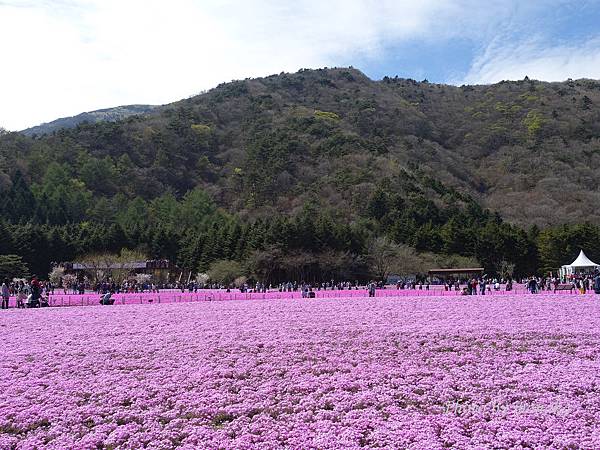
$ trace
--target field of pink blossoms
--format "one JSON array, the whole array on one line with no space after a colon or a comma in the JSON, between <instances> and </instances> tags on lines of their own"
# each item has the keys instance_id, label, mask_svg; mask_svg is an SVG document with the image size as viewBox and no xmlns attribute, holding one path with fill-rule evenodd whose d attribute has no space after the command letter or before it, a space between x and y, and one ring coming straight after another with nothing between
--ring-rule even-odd
<instances>
[{"instance_id":1,"label":"field of pink blossoms","mask_svg":"<svg viewBox=\"0 0 600 450\"><path fill-rule=\"evenodd\" d=\"M600 296L504 296L490 297L430 297L261 300L58 308L0 311L0 448L7 448L282 448L344 448L375 447L429 449L454 448L600 448Z\"/></svg>"}]
</instances>

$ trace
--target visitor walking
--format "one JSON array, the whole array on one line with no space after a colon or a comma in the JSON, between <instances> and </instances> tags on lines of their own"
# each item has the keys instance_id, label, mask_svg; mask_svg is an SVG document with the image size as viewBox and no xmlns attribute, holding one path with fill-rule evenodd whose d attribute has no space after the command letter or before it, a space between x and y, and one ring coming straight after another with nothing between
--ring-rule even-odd
<instances>
[{"instance_id":1,"label":"visitor walking","mask_svg":"<svg viewBox=\"0 0 600 450\"><path fill-rule=\"evenodd\" d=\"M538 291L538 285L537 281L533 276L529 281L527 285L527 287L530 293L532 294L536 294Z\"/></svg>"},{"instance_id":2,"label":"visitor walking","mask_svg":"<svg viewBox=\"0 0 600 450\"><path fill-rule=\"evenodd\" d=\"M10 292L9 285L10 284L8 279L5 279L1 286L0 290L1 290L0 294L2 298L1 309L8 309L9 305Z\"/></svg>"},{"instance_id":3,"label":"visitor walking","mask_svg":"<svg viewBox=\"0 0 600 450\"><path fill-rule=\"evenodd\" d=\"M22 281L20 281L17 286L16 289L16 307L19 308L25 308L25 303L24 303L27 297L27 292L25 283Z\"/></svg>"},{"instance_id":4,"label":"visitor walking","mask_svg":"<svg viewBox=\"0 0 600 450\"><path fill-rule=\"evenodd\" d=\"M369 297L375 297L376 286L374 282L371 282L368 287L368 291Z\"/></svg>"},{"instance_id":5,"label":"visitor walking","mask_svg":"<svg viewBox=\"0 0 600 450\"><path fill-rule=\"evenodd\" d=\"M31 300L28 306L31 307L39 307L40 305L41 291L41 285L39 281L35 275L34 275L31 280L30 287L31 285Z\"/></svg>"}]
</instances>

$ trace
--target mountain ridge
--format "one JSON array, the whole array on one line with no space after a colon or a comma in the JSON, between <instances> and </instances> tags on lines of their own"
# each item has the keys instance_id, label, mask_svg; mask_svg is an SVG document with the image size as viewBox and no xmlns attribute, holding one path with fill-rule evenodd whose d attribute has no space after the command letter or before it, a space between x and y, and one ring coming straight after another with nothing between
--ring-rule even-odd
<instances>
[{"instance_id":1,"label":"mountain ridge","mask_svg":"<svg viewBox=\"0 0 600 450\"><path fill-rule=\"evenodd\" d=\"M552 83L530 80L475 86L449 86L388 77L375 82L351 67L302 71L225 83L203 94L160 107L150 114L135 115L113 122L83 123L38 137L11 132L0 136L0 213L17 250L38 273L53 260L68 260L93 250L139 248L152 257L171 259L190 269L206 270L214 260L284 257L287 277L303 267L329 261L365 261L373 237L384 237L422 252L476 258L493 274L512 264L519 275L559 267L563 257L585 248L592 259L600 256L600 216L595 207L599 202L600 166L600 83L591 79Z\"/></svg>"},{"instance_id":2,"label":"mountain ridge","mask_svg":"<svg viewBox=\"0 0 600 450\"><path fill-rule=\"evenodd\" d=\"M155 105L150 105L134 104L132 105L125 105L84 112L73 116L63 117L19 131L19 132L28 136L48 134L63 128L72 128L84 122L95 123L103 121L116 121L121 120L132 115L146 114L159 107Z\"/></svg>"},{"instance_id":3,"label":"mountain ridge","mask_svg":"<svg viewBox=\"0 0 600 450\"><path fill-rule=\"evenodd\" d=\"M302 70L294 73L224 83L206 93L162 106L157 114L141 116L138 126L120 122L123 133L140 133L139 127L144 126L154 159L164 156L148 136L152 133L166 134L184 146L203 132L189 130L192 125L207 125L208 133L193 144L207 147L192 156L194 166L200 164L206 176L187 174L194 182L185 186L180 183L158 182L157 193L167 186L183 192L199 183L227 204L245 210L238 194L217 181L216 185L209 178L230 178L235 168L241 169L248 160L243 153L262 131L273 134L283 133L303 148L287 156L289 168L303 159L310 165L335 165L340 159L351 165L365 158L386 155L387 161L379 161L378 173L389 162L405 167L416 164L429 175L474 197L515 223L544 225L582 220L600 221L600 215L592 211L584 213L575 205L599 202L600 136L600 83L593 80L571 80L560 83L529 80L474 86L454 86L387 77L375 82L354 68ZM248 166L252 179L246 182L267 189L250 195L266 195L273 190L275 178L290 179L297 188L299 179L286 168L268 176ZM118 157L100 143L87 143L103 156ZM176 133L164 130L170 121L185 126ZM189 159L190 155L180 154L179 160ZM525 209L519 206L524 202L530 205ZM326 117L330 111L338 116ZM176 154L182 148L169 150ZM71 137L77 139L77 130ZM140 192L142 196L154 195Z\"/></svg>"},{"instance_id":4,"label":"mountain ridge","mask_svg":"<svg viewBox=\"0 0 600 450\"><path fill-rule=\"evenodd\" d=\"M126 133L134 133L148 144L154 160L165 157L164 152L178 154L177 158L204 167L185 176L194 182L189 184L167 181L152 180L158 193L168 186L182 193L199 183L224 203L237 209L246 209L237 192L216 179L231 178L235 169L241 169L250 161L245 152L270 134L301 146L286 156L288 169L278 165L278 173L267 174L255 167L247 167L241 178L263 191L248 194L261 197L276 192L274 180L289 181L300 190L307 183L289 171L295 164L329 165L331 170L343 170L337 163L343 160L350 166L364 161L366 157L378 159L377 173L386 172L385 165L391 163L405 168L416 165L431 177L470 195L515 223L544 225L585 220L600 223L600 215L592 211L584 213L576 204L600 203L598 170L600 166L600 82L586 79L562 82L541 82L527 79L490 85L456 86L385 77L375 82L353 67L302 71L224 83L203 94L165 105L155 115L144 115L137 121L121 121L120 127L129 146ZM178 143L179 148L159 149L149 136L154 133ZM100 142L87 142L101 156L121 157ZM84 138L90 127L80 128L86 132L71 131L71 139ZM206 130L191 130L191 125L206 125ZM263 162L274 163L273 158L262 155ZM155 195L149 192L137 192L144 197ZM181 145L187 146L191 153L182 151ZM143 161L143 166L151 165L152 161ZM276 211L283 208L274 201ZM138 136L144 126L146 135Z\"/></svg>"}]
</instances>

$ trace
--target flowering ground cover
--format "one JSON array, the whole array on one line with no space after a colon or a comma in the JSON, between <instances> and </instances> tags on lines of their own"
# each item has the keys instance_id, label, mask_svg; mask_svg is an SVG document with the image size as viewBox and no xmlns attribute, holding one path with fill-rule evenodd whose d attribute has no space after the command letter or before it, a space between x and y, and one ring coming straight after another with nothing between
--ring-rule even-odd
<instances>
[{"instance_id":1,"label":"flowering ground cover","mask_svg":"<svg viewBox=\"0 0 600 450\"><path fill-rule=\"evenodd\" d=\"M491 297L408 297L260 300L10 310L0 313L0 448L340 448L377 447L400 448L600 448L600 297L555 295L505 296Z\"/></svg>"}]
</instances>

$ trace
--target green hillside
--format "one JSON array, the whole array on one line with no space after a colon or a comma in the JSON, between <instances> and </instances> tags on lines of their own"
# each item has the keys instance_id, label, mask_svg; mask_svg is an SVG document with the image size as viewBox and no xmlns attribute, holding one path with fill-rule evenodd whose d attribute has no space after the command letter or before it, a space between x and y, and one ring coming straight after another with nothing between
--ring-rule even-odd
<instances>
[{"instance_id":1,"label":"green hillside","mask_svg":"<svg viewBox=\"0 0 600 450\"><path fill-rule=\"evenodd\" d=\"M600 82L589 80L548 83L526 80L486 86L451 86L388 78L374 82L355 69L322 69L224 84L202 95L161 107L150 113L114 122L87 123L40 137L11 133L0 136L0 210L10 252L22 254L35 269L42 272L50 260L69 259L90 251L137 247L154 257L167 257L192 270L205 270L216 258L248 262L262 252L304 255L304 262L290 263L286 276L318 273L319 261L347 259L348 276L367 271L368 242L379 235L421 251L478 258L490 272L499 271L503 264L514 263L517 275L552 268L583 245L591 258L600 258L598 245L600 161ZM30 256L36 248L19 248L31 236L18 233L35 233L39 239L54 239L57 250L43 258ZM298 266L313 268L294 272Z\"/></svg>"}]
</instances>

